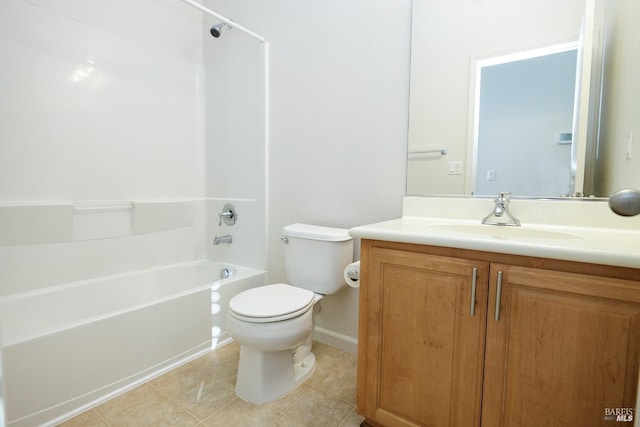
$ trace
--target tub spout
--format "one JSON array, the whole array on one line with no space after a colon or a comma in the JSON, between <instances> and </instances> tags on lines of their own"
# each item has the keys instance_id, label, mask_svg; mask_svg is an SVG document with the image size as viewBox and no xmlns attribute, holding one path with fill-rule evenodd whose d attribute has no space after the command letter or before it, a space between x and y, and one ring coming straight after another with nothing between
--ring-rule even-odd
<instances>
[{"instance_id":1,"label":"tub spout","mask_svg":"<svg viewBox=\"0 0 640 427\"><path fill-rule=\"evenodd\" d=\"M214 239L213 244L215 245L219 245L223 243L232 243L232 236L228 234L228 235L219 236L215 236Z\"/></svg>"}]
</instances>

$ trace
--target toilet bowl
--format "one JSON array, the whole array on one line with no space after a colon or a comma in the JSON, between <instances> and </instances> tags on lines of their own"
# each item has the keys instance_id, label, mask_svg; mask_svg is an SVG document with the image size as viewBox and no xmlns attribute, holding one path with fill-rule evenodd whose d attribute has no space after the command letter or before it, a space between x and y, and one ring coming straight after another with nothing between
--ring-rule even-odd
<instances>
[{"instance_id":1,"label":"toilet bowl","mask_svg":"<svg viewBox=\"0 0 640 427\"><path fill-rule=\"evenodd\" d=\"M238 299L230 301L227 325L233 338L240 346L241 353L236 382L236 394L243 399L253 403L264 403L275 399L289 392L311 375L315 366L315 357L311 351L311 338L313 330L313 307L320 298L312 292L284 284L274 284L248 290ZM263 310L266 304L256 306L254 311L247 310L244 304L253 299L263 302L279 298L279 310L270 309L268 314Z\"/></svg>"},{"instance_id":2,"label":"toilet bowl","mask_svg":"<svg viewBox=\"0 0 640 427\"><path fill-rule=\"evenodd\" d=\"M229 303L226 325L231 336L240 346L240 357L236 385L236 394L243 399L253 403L265 403L278 398L291 391L311 375L315 367L315 357L312 351L313 316L318 302L327 294L332 294L347 286L343 279L343 268L352 261L352 241L346 230L301 224L294 224L284 228L282 241L285 246L285 264L288 278L291 284L277 283L247 290L234 296Z\"/></svg>"}]
</instances>

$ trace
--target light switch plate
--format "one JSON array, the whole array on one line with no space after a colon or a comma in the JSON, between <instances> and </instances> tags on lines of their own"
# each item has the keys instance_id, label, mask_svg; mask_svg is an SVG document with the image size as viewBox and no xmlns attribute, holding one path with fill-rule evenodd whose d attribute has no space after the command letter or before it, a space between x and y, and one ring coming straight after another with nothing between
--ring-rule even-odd
<instances>
[{"instance_id":1,"label":"light switch plate","mask_svg":"<svg viewBox=\"0 0 640 427\"><path fill-rule=\"evenodd\" d=\"M462 173L462 161L449 161L448 166L448 174L451 175L461 175Z\"/></svg>"}]
</instances>

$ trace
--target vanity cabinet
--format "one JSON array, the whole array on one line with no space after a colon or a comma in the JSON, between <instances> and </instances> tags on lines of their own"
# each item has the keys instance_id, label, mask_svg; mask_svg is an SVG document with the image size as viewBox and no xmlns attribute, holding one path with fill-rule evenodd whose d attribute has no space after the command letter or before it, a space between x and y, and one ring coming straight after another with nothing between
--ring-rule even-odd
<instances>
[{"instance_id":1,"label":"vanity cabinet","mask_svg":"<svg viewBox=\"0 0 640 427\"><path fill-rule=\"evenodd\" d=\"M357 403L359 413L367 418L364 425L399 426L472 426L509 427L625 425L605 420L606 408L635 408L640 358L640 274L638 270L528 257L363 239L362 243Z\"/></svg>"}]
</instances>

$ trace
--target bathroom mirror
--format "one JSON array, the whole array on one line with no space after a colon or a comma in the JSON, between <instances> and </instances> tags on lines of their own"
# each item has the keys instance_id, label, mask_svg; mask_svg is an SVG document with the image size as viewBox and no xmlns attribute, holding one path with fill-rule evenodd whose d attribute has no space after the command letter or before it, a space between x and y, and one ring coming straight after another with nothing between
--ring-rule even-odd
<instances>
[{"instance_id":1,"label":"bathroom mirror","mask_svg":"<svg viewBox=\"0 0 640 427\"><path fill-rule=\"evenodd\" d=\"M633 23L640 19L640 9L634 0L582 0L519 2L504 0L463 0L463 4L428 0L413 0L411 89L407 173L407 195L494 195L499 191L508 191L516 195L538 197L559 197L575 192L604 197L619 188L640 186L640 168L637 164L640 153L633 145L633 133L640 135L640 103L637 96L628 95L630 84L640 70L637 59L640 52L639 32ZM581 95L574 106L573 123L568 127L566 118L537 137L538 144L544 144L551 151L538 153L538 158L515 144L522 139L517 132L506 138L502 146L507 159L490 166L477 163L496 155L484 151L478 140L477 116L482 114L475 87L480 78L479 64L512 55L570 45L581 46L581 40L592 48L577 51L576 70L582 72L577 79L576 92ZM548 186L515 186L516 179L509 178L495 186L505 164L524 177L524 181L549 182ZM520 126L519 122L506 123L509 114L493 118L492 126L499 130ZM530 148L537 143L529 140L524 147ZM552 152L561 152L561 160L553 156ZM576 144L578 135L584 139L582 144ZM586 25L581 39L583 17ZM504 104L501 109L514 112ZM509 149L520 155L508 155ZM538 111L540 118L548 114ZM579 67L582 61L590 66Z\"/></svg>"}]
</instances>

